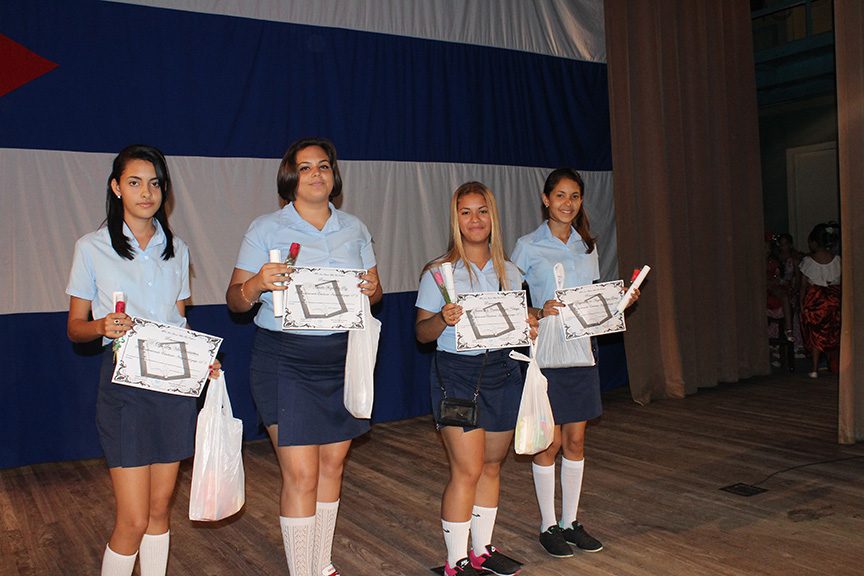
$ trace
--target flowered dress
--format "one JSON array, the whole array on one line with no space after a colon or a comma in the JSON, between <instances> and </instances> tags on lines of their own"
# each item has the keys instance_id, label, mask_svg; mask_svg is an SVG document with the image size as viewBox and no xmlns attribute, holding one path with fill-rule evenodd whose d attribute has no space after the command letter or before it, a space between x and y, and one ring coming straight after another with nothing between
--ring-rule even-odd
<instances>
[{"instance_id":1,"label":"flowered dress","mask_svg":"<svg viewBox=\"0 0 864 576\"><path fill-rule=\"evenodd\" d=\"M827 354L838 350L840 345L841 289L841 259L837 255L827 264L820 264L808 256L803 258L800 267L802 274L808 278L808 284L802 297L802 309L800 314L802 331L805 345L808 350L814 347Z\"/></svg>"}]
</instances>

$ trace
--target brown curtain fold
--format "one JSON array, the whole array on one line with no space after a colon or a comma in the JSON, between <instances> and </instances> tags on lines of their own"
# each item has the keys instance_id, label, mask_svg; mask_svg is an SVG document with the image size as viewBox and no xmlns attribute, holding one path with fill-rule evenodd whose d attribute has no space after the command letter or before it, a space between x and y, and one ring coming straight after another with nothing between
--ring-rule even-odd
<instances>
[{"instance_id":1,"label":"brown curtain fold","mask_svg":"<svg viewBox=\"0 0 864 576\"><path fill-rule=\"evenodd\" d=\"M838 441L844 444L851 444L864 439L864 387L860 375L864 369L864 344L860 340L864 321L864 290L855 290L859 284L864 286L864 252L856 244L864 235L864 170L861 163L864 158L864 7L859 0L834 0L838 125L838 154L840 190L843 280L839 390Z\"/></svg>"},{"instance_id":2,"label":"brown curtain fold","mask_svg":"<svg viewBox=\"0 0 864 576\"><path fill-rule=\"evenodd\" d=\"M622 273L647 263L653 267L638 304L629 315L625 340L633 399L644 404L655 398L682 397L701 388L770 372L766 333L762 193L755 79L749 3L742 0L718 0L710 2L655 0L608 0L604 3L610 95L614 184L620 269Z\"/></svg>"}]
</instances>

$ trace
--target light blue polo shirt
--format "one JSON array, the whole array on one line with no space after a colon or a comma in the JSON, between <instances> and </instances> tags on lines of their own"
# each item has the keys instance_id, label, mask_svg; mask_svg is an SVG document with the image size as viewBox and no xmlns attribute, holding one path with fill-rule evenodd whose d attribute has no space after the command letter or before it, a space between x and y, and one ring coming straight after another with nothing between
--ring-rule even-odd
<instances>
[{"instance_id":1,"label":"light blue polo shirt","mask_svg":"<svg viewBox=\"0 0 864 576\"><path fill-rule=\"evenodd\" d=\"M174 246L175 256L167 261L161 259L166 243L166 238L159 222L154 219L156 231L143 252L134 235L124 222L123 229L133 251L134 259L128 260L120 257L113 249L107 226L81 237L76 243L70 276L65 294L90 301L93 318L99 319L114 311L113 304L113 291L123 291L126 296L126 313L131 316L144 318L178 327L186 327L186 319L179 313L176 303L191 296L189 277L189 252L187 244L174 235ZM103 338L103 345L110 343L111 339Z\"/></svg>"},{"instance_id":2,"label":"light blue polo shirt","mask_svg":"<svg viewBox=\"0 0 864 576\"><path fill-rule=\"evenodd\" d=\"M566 244L552 234L548 226L548 221L544 221L535 231L518 239L511 255L511 260L523 271L531 293L532 306L541 309L546 301L555 299L556 286L553 271L555 264L560 262L565 270L564 287L568 288L591 284L600 278L597 246L590 254L586 253L587 247L579 234L574 229Z\"/></svg>"},{"instance_id":3,"label":"light blue polo shirt","mask_svg":"<svg viewBox=\"0 0 864 576\"><path fill-rule=\"evenodd\" d=\"M453 266L453 272L455 288L457 293L481 292L499 292L499 283L491 258L481 271L475 264L469 264L474 272L474 282L462 260L456 262ZM422 274L415 306L430 312L437 313L443 308L445 301L433 277L433 272L440 268L434 267ZM455 326L447 326L437 340L437 349L447 352L470 355L483 354L485 350L456 351ZM523 279L519 270L512 262L506 262L506 270L510 285L509 290L521 290Z\"/></svg>"},{"instance_id":4,"label":"light blue polo shirt","mask_svg":"<svg viewBox=\"0 0 864 576\"><path fill-rule=\"evenodd\" d=\"M298 214L292 202L276 212L264 215L253 221L243 239L237 259L236 268L257 274L265 263L269 262L269 250L280 249L284 258L293 242L301 245L296 266L360 269L367 270L376 265L371 236L363 223L356 217L336 209L333 204L329 204L331 214L324 227L320 231ZM282 331L280 318L274 318L272 292L267 291L261 294L261 305L255 319L256 326L275 331ZM291 330L294 334L330 335L325 331Z\"/></svg>"}]
</instances>

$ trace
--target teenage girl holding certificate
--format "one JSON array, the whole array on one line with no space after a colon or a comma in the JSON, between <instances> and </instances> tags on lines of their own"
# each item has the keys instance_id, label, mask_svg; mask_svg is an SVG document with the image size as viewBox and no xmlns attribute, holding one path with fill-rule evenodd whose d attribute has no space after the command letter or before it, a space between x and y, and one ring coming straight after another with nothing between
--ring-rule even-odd
<instances>
[{"instance_id":1,"label":"teenage girl holding certificate","mask_svg":"<svg viewBox=\"0 0 864 576\"><path fill-rule=\"evenodd\" d=\"M501 576L519 573L520 565L500 553L490 544L498 508L500 468L512 441L522 389L522 376L517 362L508 357L509 349L482 351L456 351L455 327L462 317L462 307L453 303L454 295L445 293L442 265L451 264L457 293L521 290L522 274L504 255L496 202L490 190L480 182L469 182L459 187L452 197L450 209L450 237L447 252L427 265L422 273L417 300L416 336L423 343L438 341L430 379L432 404L437 422L439 415L439 404L444 397L477 400L479 420L476 426L439 425L449 460L451 475L443 495L441 508L442 526L447 552L444 576L476 576L476 569L485 569ZM532 336L536 336L536 319L531 318ZM469 532L472 546L468 549Z\"/></svg>"},{"instance_id":2,"label":"teenage girl holding certificate","mask_svg":"<svg viewBox=\"0 0 864 576\"><path fill-rule=\"evenodd\" d=\"M180 461L193 455L198 399L111 383L114 366L112 343L131 328L131 315L185 328L185 300L190 296L189 275L189 252L186 244L171 232L165 207L173 193L165 156L155 147L132 144L115 157L107 188L107 216L105 225L77 240L67 293L71 297L67 333L72 342L85 343L101 337L104 349L97 403L97 428L110 472L116 503L116 522L103 557L102 576L130 576L138 555L141 576L164 576L168 559L170 506ZM114 292L125 293L125 312L115 310ZM210 376L215 376L219 366L216 362Z\"/></svg>"},{"instance_id":3,"label":"teenage girl holding certificate","mask_svg":"<svg viewBox=\"0 0 864 576\"><path fill-rule=\"evenodd\" d=\"M548 449L535 455L533 461L534 484L541 513L540 542L549 554L558 557L569 557L573 555L570 543L583 551L596 552L602 550L602 544L587 533L576 519L582 483L584 464L583 452L586 422L602 414L598 368L594 366L542 369L548 381L548 394L556 424L554 439ZM595 240L591 237L588 217L583 204L584 184L579 173L569 167L553 171L547 178L541 195L545 220L535 231L519 239L511 255L512 261L524 271L534 307L529 309L538 319L559 314L558 308L565 306L555 298L556 283L552 269L559 261L565 269L564 289L593 283L599 279L599 262ZM561 476L562 492L562 523L557 523L555 511L555 462L557 454L563 448ZM593 352L591 339L578 339L589 356ZM635 289L631 304L639 297L639 291Z\"/></svg>"},{"instance_id":4,"label":"teenage girl holding certificate","mask_svg":"<svg viewBox=\"0 0 864 576\"><path fill-rule=\"evenodd\" d=\"M281 210L257 218L245 234L226 296L230 311L247 312L260 300L250 370L250 384L256 408L274 446L281 471L280 520L284 547L291 576L339 576L330 559L341 488L343 464L352 440L369 430L369 420L356 419L345 409L343 401L345 362L348 338L347 332L281 330L281 318L274 317L273 294L286 289L282 284L292 270L287 263L270 263L269 250L279 249L285 258L294 244L299 245L295 265L367 270L360 287L372 305L382 297L371 237L365 225L358 218L336 209L330 201L341 193L342 181L333 144L329 140L310 138L293 143L282 159L277 178L278 195L287 203Z\"/></svg>"}]
</instances>

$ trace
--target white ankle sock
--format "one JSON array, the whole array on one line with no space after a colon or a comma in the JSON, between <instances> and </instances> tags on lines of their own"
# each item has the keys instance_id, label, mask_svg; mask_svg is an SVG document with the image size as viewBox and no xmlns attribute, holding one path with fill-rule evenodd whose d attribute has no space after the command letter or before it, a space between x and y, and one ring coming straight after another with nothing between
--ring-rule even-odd
<instances>
[{"instance_id":1,"label":"white ankle sock","mask_svg":"<svg viewBox=\"0 0 864 576\"><path fill-rule=\"evenodd\" d=\"M498 508L494 508L482 507L474 505L472 513L470 532L472 546L475 556L479 556L486 553L486 546L491 544L492 534L494 529Z\"/></svg>"},{"instance_id":2,"label":"white ankle sock","mask_svg":"<svg viewBox=\"0 0 864 576\"><path fill-rule=\"evenodd\" d=\"M101 576L131 576L137 556L137 552L131 555L121 555L111 550L107 544L106 546L101 569Z\"/></svg>"},{"instance_id":3,"label":"white ankle sock","mask_svg":"<svg viewBox=\"0 0 864 576\"><path fill-rule=\"evenodd\" d=\"M442 519L442 527L445 543L447 550L447 561L451 568L455 566L458 561L467 557L468 543L471 521L459 522L450 522Z\"/></svg>"},{"instance_id":4,"label":"white ankle sock","mask_svg":"<svg viewBox=\"0 0 864 576\"><path fill-rule=\"evenodd\" d=\"M140 576L165 576L167 567L170 539L170 531L160 535L155 535L145 534L142 539L139 549L140 565Z\"/></svg>"},{"instance_id":5,"label":"white ankle sock","mask_svg":"<svg viewBox=\"0 0 864 576\"><path fill-rule=\"evenodd\" d=\"M555 512L555 464L548 466L541 466L532 462L532 471L536 494L541 514L541 524L540 531L541 533L551 526L557 523Z\"/></svg>"},{"instance_id":6,"label":"white ankle sock","mask_svg":"<svg viewBox=\"0 0 864 576\"><path fill-rule=\"evenodd\" d=\"M317 502L313 550L314 572L314 576L320 576L331 564L331 560L332 546L338 512L339 500L332 502Z\"/></svg>"},{"instance_id":7,"label":"white ankle sock","mask_svg":"<svg viewBox=\"0 0 864 576\"><path fill-rule=\"evenodd\" d=\"M570 528L576 520L581 493L584 467L584 459L579 461L571 461L562 457L561 484L562 482L562 514L561 519L563 528Z\"/></svg>"},{"instance_id":8,"label":"white ankle sock","mask_svg":"<svg viewBox=\"0 0 864 576\"><path fill-rule=\"evenodd\" d=\"M280 523L286 557L291 576L318 576L313 574L313 560L312 555L315 525L315 516L303 518L280 517Z\"/></svg>"}]
</instances>

